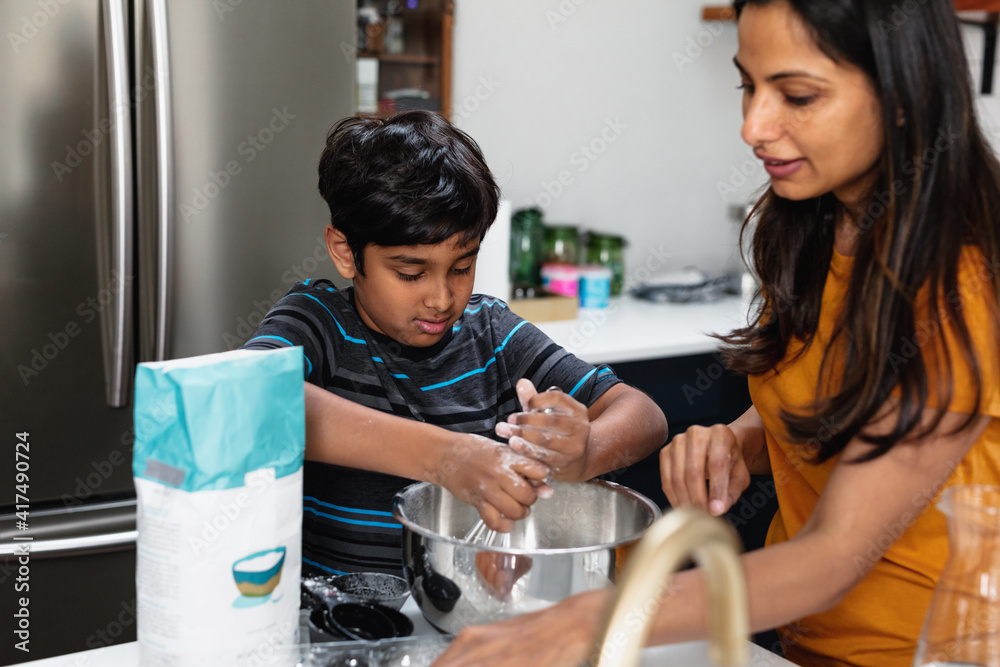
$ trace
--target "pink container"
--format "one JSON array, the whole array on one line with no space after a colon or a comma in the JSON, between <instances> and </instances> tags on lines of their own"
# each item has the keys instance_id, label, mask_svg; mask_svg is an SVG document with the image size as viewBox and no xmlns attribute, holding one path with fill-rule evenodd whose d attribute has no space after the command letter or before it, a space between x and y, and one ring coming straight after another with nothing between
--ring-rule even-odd
<instances>
[{"instance_id":1,"label":"pink container","mask_svg":"<svg viewBox=\"0 0 1000 667\"><path fill-rule=\"evenodd\" d=\"M571 264L557 263L543 264L541 269L542 287L549 292L572 297L578 297L580 271L578 267Z\"/></svg>"}]
</instances>

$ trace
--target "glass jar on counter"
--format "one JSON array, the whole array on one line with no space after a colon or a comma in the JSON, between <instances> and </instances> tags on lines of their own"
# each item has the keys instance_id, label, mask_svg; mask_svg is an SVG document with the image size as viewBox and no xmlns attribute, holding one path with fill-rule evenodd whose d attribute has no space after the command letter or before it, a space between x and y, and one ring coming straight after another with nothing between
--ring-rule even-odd
<instances>
[{"instance_id":1,"label":"glass jar on counter","mask_svg":"<svg viewBox=\"0 0 1000 667\"><path fill-rule=\"evenodd\" d=\"M545 251L544 263L578 264L580 259L579 234L577 227L570 225L545 226Z\"/></svg>"},{"instance_id":2,"label":"glass jar on counter","mask_svg":"<svg viewBox=\"0 0 1000 667\"><path fill-rule=\"evenodd\" d=\"M587 237L585 260L585 264L602 266L610 269L612 274L611 283L611 295L618 295L622 292L624 281L624 255L623 250L626 243L622 236L590 232Z\"/></svg>"},{"instance_id":3,"label":"glass jar on counter","mask_svg":"<svg viewBox=\"0 0 1000 667\"><path fill-rule=\"evenodd\" d=\"M540 269L545 257L544 225L541 212L537 207L517 210L512 216L511 229L510 271L511 281L515 293L519 290L525 291L541 285Z\"/></svg>"}]
</instances>

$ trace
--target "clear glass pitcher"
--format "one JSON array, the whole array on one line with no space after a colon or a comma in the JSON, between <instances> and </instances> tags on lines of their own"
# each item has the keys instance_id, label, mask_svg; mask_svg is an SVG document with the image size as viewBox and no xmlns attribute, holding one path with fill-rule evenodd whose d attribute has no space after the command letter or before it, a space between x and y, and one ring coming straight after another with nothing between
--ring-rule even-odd
<instances>
[{"instance_id":1,"label":"clear glass pitcher","mask_svg":"<svg viewBox=\"0 0 1000 667\"><path fill-rule=\"evenodd\" d=\"M953 486L944 492L937 506L948 516L950 555L934 593L917 650L914 667L950 666L977 667L1000 667L1000 486Z\"/></svg>"}]
</instances>

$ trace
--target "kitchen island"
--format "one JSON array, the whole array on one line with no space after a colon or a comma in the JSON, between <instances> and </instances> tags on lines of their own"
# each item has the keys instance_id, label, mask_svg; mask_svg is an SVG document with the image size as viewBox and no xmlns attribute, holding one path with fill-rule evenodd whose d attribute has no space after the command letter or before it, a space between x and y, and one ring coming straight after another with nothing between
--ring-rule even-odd
<instances>
[{"instance_id":1,"label":"kitchen island","mask_svg":"<svg viewBox=\"0 0 1000 667\"><path fill-rule=\"evenodd\" d=\"M139 654L137 642L131 642L21 664L33 667L134 667L139 665ZM707 657L707 642L691 642L682 644L649 648L644 651L642 665L650 667L669 664L691 667L711 667L715 664ZM753 667L771 667L794 666L792 663L751 643L749 665ZM402 609L414 623L414 635L421 636L437 635L437 631L427 623L413 599L409 598Z\"/></svg>"}]
</instances>

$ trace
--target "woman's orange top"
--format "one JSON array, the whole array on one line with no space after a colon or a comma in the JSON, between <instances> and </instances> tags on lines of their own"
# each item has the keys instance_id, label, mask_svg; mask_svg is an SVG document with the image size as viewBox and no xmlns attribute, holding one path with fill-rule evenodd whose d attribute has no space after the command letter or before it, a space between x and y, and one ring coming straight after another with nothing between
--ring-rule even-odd
<instances>
[{"instance_id":1,"label":"woman's orange top","mask_svg":"<svg viewBox=\"0 0 1000 667\"><path fill-rule=\"evenodd\" d=\"M914 512L901 516L878 537L887 544L872 544L869 553L856 556L858 568L868 565L865 559L878 559L872 570L836 607L779 629L788 659L802 666L910 667L932 593L949 553L946 518L933 504L943 488L957 484L1000 484L1000 420L994 419L962 460L956 461L947 479L913 498ZM839 457L815 466L798 446L788 441L780 416L782 408L793 410L806 406L815 398L823 353L831 339L846 293L854 259L834 253L824 290L820 320L816 334L804 351L802 341L791 342L785 360L773 371L749 379L750 394L763 423L779 506L767 536L768 546L792 539L807 521ZM991 270L978 250L968 248L963 252L960 268L958 295L982 371L983 400L979 412L1000 417L1000 381ZM955 387L949 410L972 413L976 403L968 369L953 329L946 320L938 323L930 318L926 288L917 301L916 335L897 362L905 363L919 352L927 365L933 405L937 406L934 368L946 346L951 355ZM827 388L841 374L835 354L832 365L828 362ZM918 511L928 497L934 499L924 512ZM895 539L880 559L877 553ZM830 438L821 430L817 438Z\"/></svg>"}]
</instances>

